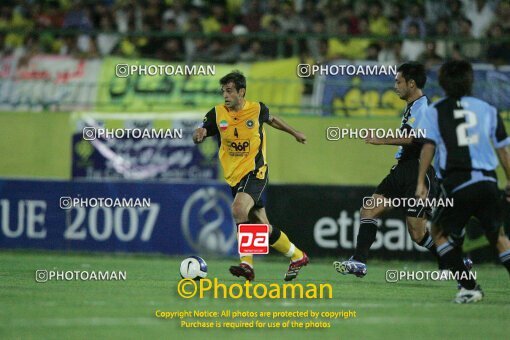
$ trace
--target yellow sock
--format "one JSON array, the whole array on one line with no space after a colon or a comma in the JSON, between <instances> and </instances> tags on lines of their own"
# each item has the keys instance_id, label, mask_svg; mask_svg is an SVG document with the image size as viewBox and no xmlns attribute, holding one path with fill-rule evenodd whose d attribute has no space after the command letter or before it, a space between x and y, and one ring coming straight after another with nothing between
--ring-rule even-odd
<instances>
[{"instance_id":1,"label":"yellow sock","mask_svg":"<svg viewBox=\"0 0 510 340\"><path fill-rule=\"evenodd\" d=\"M243 263L249 264L253 269L253 255L251 254L246 254L248 255L244 255L240 256L240 260L242 264Z\"/></svg>"},{"instance_id":2,"label":"yellow sock","mask_svg":"<svg viewBox=\"0 0 510 340\"><path fill-rule=\"evenodd\" d=\"M244 254L240 255L240 262L243 263L247 264L251 267L253 268L253 254ZM238 228L240 224L244 224L249 223L247 220L246 222L238 223L237 224Z\"/></svg>"},{"instance_id":3,"label":"yellow sock","mask_svg":"<svg viewBox=\"0 0 510 340\"><path fill-rule=\"evenodd\" d=\"M303 256L303 252L292 243L290 241L287 235L282 231L281 232L280 237L276 240L277 241L270 246L274 248L274 249L283 254L287 257L290 257L292 261L300 260Z\"/></svg>"}]
</instances>

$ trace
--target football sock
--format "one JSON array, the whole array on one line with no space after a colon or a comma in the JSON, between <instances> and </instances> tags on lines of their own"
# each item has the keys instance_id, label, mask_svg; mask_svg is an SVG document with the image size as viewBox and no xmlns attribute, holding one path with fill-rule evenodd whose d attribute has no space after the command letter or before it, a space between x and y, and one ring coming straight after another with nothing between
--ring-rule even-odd
<instances>
[{"instance_id":1,"label":"football sock","mask_svg":"<svg viewBox=\"0 0 510 340\"><path fill-rule=\"evenodd\" d=\"M476 281L470 277L469 272L465 266L462 258L462 254L460 248L452 246L449 242L447 242L437 247L437 251L447 269L450 269L454 275L458 275L459 280L457 280L460 285L466 289L473 290L476 286Z\"/></svg>"},{"instance_id":2,"label":"football sock","mask_svg":"<svg viewBox=\"0 0 510 340\"><path fill-rule=\"evenodd\" d=\"M427 230L424 236L421 241L417 243L419 245L426 248L436 257L438 264L440 270L445 269L444 265L441 261L441 260L440 256L438 256L435 244L428 230Z\"/></svg>"},{"instance_id":3,"label":"football sock","mask_svg":"<svg viewBox=\"0 0 510 340\"><path fill-rule=\"evenodd\" d=\"M370 248L376 238L377 230L377 220L368 218L360 218L360 227L359 232L357 238L357 243L355 253L352 258L363 263L367 263L368 253Z\"/></svg>"},{"instance_id":4,"label":"football sock","mask_svg":"<svg viewBox=\"0 0 510 340\"><path fill-rule=\"evenodd\" d=\"M434 254L438 254L436 252L436 247L430 234L427 230L424 236L420 242L417 244L428 249Z\"/></svg>"},{"instance_id":5,"label":"football sock","mask_svg":"<svg viewBox=\"0 0 510 340\"><path fill-rule=\"evenodd\" d=\"M252 269L253 267L253 254L243 254L241 255L240 256L240 262L249 265ZM248 220L247 222L237 223L237 227L238 229L240 224L245 224L249 223Z\"/></svg>"},{"instance_id":6,"label":"football sock","mask_svg":"<svg viewBox=\"0 0 510 340\"><path fill-rule=\"evenodd\" d=\"M287 257L290 257L292 261L300 260L303 256L303 252L298 248L291 242L286 234L276 227L272 226L272 232L269 238L269 242L272 248L273 248Z\"/></svg>"},{"instance_id":7,"label":"football sock","mask_svg":"<svg viewBox=\"0 0 510 340\"><path fill-rule=\"evenodd\" d=\"M240 255L240 262L249 265L252 269L253 267L253 255L251 254Z\"/></svg>"},{"instance_id":8,"label":"football sock","mask_svg":"<svg viewBox=\"0 0 510 340\"><path fill-rule=\"evenodd\" d=\"M499 253L499 258L502 264L505 266L509 273L510 273L510 250L507 250L500 254Z\"/></svg>"}]
</instances>

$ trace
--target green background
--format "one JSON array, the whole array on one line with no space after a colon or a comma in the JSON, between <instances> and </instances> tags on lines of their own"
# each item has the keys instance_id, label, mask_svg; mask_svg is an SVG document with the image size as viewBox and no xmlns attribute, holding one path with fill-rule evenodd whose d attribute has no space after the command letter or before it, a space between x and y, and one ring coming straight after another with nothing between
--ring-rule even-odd
<instances>
[{"instance_id":1,"label":"green background","mask_svg":"<svg viewBox=\"0 0 510 340\"><path fill-rule=\"evenodd\" d=\"M268 138L268 160L270 168L270 178L272 183L363 185L377 185L395 163L394 156L397 146L380 146L370 145L359 139L347 139L336 141L327 141L326 136L327 127L372 128L394 129L400 125L400 118L356 118L334 117L296 116L282 116L286 122L307 135L308 141L306 145L302 145L289 135L265 125ZM32 113L14 112L2 112L0 116L0 177L21 178L71 179L71 138L74 127L71 122L70 113L54 112L36 112ZM504 178L500 167L498 173L500 180ZM510 131L510 122L506 122L507 131Z\"/></svg>"},{"instance_id":2,"label":"green background","mask_svg":"<svg viewBox=\"0 0 510 340\"><path fill-rule=\"evenodd\" d=\"M178 269L182 257L170 257L94 254L79 254L40 252L0 251L0 303L0 338L5 339L241 339L381 339L383 335L387 339L507 339L510 330L508 322L508 307L510 303L508 275L501 265L476 264L474 268L486 295L482 302L472 305L457 305L451 301L457 292L455 281L401 281L397 283L385 283L385 273L388 269L401 270L435 270L435 264L406 261L371 261L368 275L362 279L356 277L339 275L331 264L333 259L316 259L301 271L296 282L305 285L327 283L333 285L333 299L326 299L215 299L209 295L202 299L197 298L185 299L177 295ZM179 320L159 319L154 316L156 311L182 311L186 310L217 311L227 310L238 311L356 311L356 318L344 319L317 319L331 322L331 328L306 330L297 328L283 329L199 329L181 328ZM52 281L45 283L35 283L35 270L127 271L127 281ZM256 284L285 283L282 279L288 263L284 257L259 256L256 260ZM208 277L228 286L243 281L230 275L228 269L235 259L208 258ZM187 321L212 321L204 318L188 318ZM279 318L274 321L295 320L310 320L294 318ZM251 321L255 318L239 318L232 321ZM268 321L264 317L255 320Z\"/></svg>"}]
</instances>

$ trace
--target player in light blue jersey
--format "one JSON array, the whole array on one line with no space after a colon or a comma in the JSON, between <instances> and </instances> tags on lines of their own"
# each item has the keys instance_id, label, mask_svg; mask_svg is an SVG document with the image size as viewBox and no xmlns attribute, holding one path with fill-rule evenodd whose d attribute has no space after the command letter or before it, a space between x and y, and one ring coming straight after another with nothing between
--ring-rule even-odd
<instances>
[{"instance_id":1,"label":"player in light blue jersey","mask_svg":"<svg viewBox=\"0 0 510 340\"><path fill-rule=\"evenodd\" d=\"M445 207L436 211L432 219L433 224L432 233L442 262L460 278L459 283L461 287L454 302L461 303L475 302L482 299L483 293L469 272L462 259L462 230L472 216L476 217L484 230L491 246L497 249L501 261L510 274L510 242L503 228L501 201L497 184L496 169L498 165L498 157L504 169L506 177L506 200L510 203L510 138L507 134L502 120L495 108L487 103L470 95L473 81L473 72L471 64L465 61L449 61L442 66L439 73L439 81L447 96L430 106L418 127L426 130L426 139L416 141L423 143L420 159L420 166L417 183L416 196L425 197L427 190L425 182L428 168L435 152L443 179L442 186L442 195L453 199L453 207Z\"/></svg>"},{"instance_id":2,"label":"player in light blue jersey","mask_svg":"<svg viewBox=\"0 0 510 340\"><path fill-rule=\"evenodd\" d=\"M398 67L395 79L395 90L398 96L408 104L404 110L400 127L401 135L409 135L404 138L381 138L371 137L366 139L367 143L378 145L395 145L399 147L395 157L398 163L392 167L389 173L378 186L372 196L373 206L363 206L360 212L360 224L355 253L350 259L344 261L340 260L333 263L336 270L342 274L352 274L362 278L367 272L366 264L370 247L376 239L378 218L394 207L376 203L386 199L399 199L404 203L410 198L414 199L419 164L418 162L421 146L413 143L412 135L418 133L415 129L416 124L421 120L428 106L429 101L422 91L426 82L426 74L424 65L414 62L403 63ZM431 206L403 204L399 207L405 213L409 233L413 241L419 245L428 249L437 257L436 247L426 226L427 222L427 215L431 215ZM427 198L434 198L437 193L437 183L433 167L429 166L427 170Z\"/></svg>"}]
</instances>

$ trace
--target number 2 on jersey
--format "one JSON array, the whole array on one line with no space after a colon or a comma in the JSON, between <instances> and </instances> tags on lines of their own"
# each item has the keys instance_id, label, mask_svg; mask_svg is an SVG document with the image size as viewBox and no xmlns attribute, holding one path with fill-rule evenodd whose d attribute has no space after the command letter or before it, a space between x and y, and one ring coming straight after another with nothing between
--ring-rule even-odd
<instances>
[{"instance_id":1,"label":"number 2 on jersey","mask_svg":"<svg viewBox=\"0 0 510 340\"><path fill-rule=\"evenodd\" d=\"M479 136L477 132L471 136L468 136L468 129L477 125L477 118L475 113L471 111L465 110L454 110L454 117L457 119L461 118L465 118L465 122L462 123L457 126L456 131L457 136L458 146L465 146L473 144L478 144L479 140Z\"/></svg>"}]
</instances>

